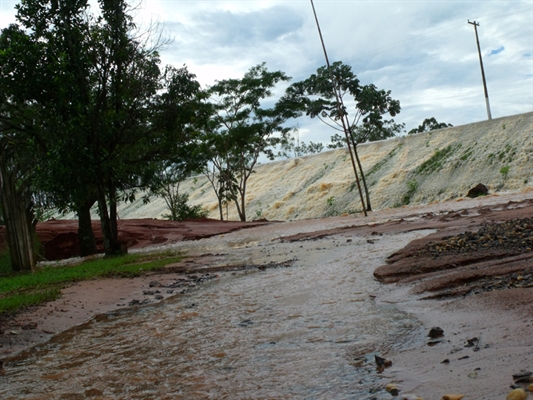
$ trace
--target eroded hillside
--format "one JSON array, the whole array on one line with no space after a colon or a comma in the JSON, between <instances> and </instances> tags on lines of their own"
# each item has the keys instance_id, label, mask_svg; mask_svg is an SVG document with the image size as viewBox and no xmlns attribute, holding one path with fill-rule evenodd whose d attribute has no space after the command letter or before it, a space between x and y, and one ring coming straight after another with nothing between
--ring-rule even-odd
<instances>
[{"instance_id":1,"label":"eroded hillside","mask_svg":"<svg viewBox=\"0 0 533 400\"><path fill-rule=\"evenodd\" d=\"M464 197L470 188L479 183L486 184L491 193L520 191L533 186L533 112L519 115L360 145L358 149L367 178L374 210L402 206L408 204L424 204ZM288 220L320 217L361 211L361 205L355 183L349 155L346 149L325 152L320 154L259 165L249 181L247 198L248 202L247 211L248 219ZM210 212L210 217L218 218L217 201L209 182L203 175L189 179L180 185L180 190L190 192L190 203L204 205ZM167 212L163 199L154 199L145 206L141 201L121 206L119 210L120 218L159 218ZM230 204L228 208L229 219L238 219L234 205Z\"/></svg>"}]
</instances>

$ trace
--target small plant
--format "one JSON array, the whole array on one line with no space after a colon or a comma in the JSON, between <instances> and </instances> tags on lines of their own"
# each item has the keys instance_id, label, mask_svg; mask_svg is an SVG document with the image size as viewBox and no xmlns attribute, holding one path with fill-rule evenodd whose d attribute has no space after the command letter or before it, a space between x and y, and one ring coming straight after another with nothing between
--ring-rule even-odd
<instances>
[{"instance_id":1,"label":"small plant","mask_svg":"<svg viewBox=\"0 0 533 400\"><path fill-rule=\"evenodd\" d=\"M191 206L188 204L189 196L186 192L183 194L178 194L172 204L168 204L171 214L166 214L162 217L174 221L181 221L187 219L192 219L203 218L207 216L209 212L200 205L195 205Z\"/></svg>"},{"instance_id":2,"label":"small plant","mask_svg":"<svg viewBox=\"0 0 533 400\"><path fill-rule=\"evenodd\" d=\"M402 199L402 205L406 205L410 204L411 200L412 197L417 190L419 185L415 178L406 183L408 188L407 192Z\"/></svg>"},{"instance_id":3,"label":"small plant","mask_svg":"<svg viewBox=\"0 0 533 400\"><path fill-rule=\"evenodd\" d=\"M374 173L375 173L380 169L395 155L397 151L401 149L404 145L400 144L392 150L381 160L376 163L367 173L367 177ZM352 187L352 189L350 191L354 189Z\"/></svg>"},{"instance_id":4,"label":"small plant","mask_svg":"<svg viewBox=\"0 0 533 400\"><path fill-rule=\"evenodd\" d=\"M326 201L327 209L325 215L327 217L335 216L339 214L335 207L335 198L334 196L330 196Z\"/></svg>"},{"instance_id":5,"label":"small plant","mask_svg":"<svg viewBox=\"0 0 533 400\"><path fill-rule=\"evenodd\" d=\"M459 145L455 146L450 145L442 150L436 149L432 157L424 162L416 169L416 173L423 174L430 174L438 171L443 168L443 164L449 156L451 156L455 151L461 147L460 143Z\"/></svg>"},{"instance_id":6,"label":"small plant","mask_svg":"<svg viewBox=\"0 0 533 400\"><path fill-rule=\"evenodd\" d=\"M509 166L505 166L500 169L500 172L504 180L506 180L508 176L510 168Z\"/></svg>"},{"instance_id":7,"label":"small plant","mask_svg":"<svg viewBox=\"0 0 533 400\"><path fill-rule=\"evenodd\" d=\"M261 201L260 203L259 201L258 204L257 204L259 208L256 210L255 211L255 218L253 219L260 219L262 215L263 211L261 207L262 205Z\"/></svg>"}]
</instances>

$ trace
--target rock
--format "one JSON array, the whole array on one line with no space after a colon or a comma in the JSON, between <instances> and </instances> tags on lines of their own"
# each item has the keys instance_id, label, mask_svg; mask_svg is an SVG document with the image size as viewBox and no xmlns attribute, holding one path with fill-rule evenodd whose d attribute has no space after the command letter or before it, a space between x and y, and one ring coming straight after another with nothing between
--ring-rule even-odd
<instances>
[{"instance_id":1,"label":"rock","mask_svg":"<svg viewBox=\"0 0 533 400\"><path fill-rule=\"evenodd\" d=\"M528 391L533 393L533 384L530 384L528 387Z\"/></svg>"},{"instance_id":2,"label":"rock","mask_svg":"<svg viewBox=\"0 0 533 400\"><path fill-rule=\"evenodd\" d=\"M388 385L387 383L385 390L393 396L397 396L399 394L399 390L395 384L391 383L389 383Z\"/></svg>"},{"instance_id":3,"label":"rock","mask_svg":"<svg viewBox=\"0 0 533 400\"><path fill-rule=\"evenodd\" d=\"M441 400L459 400L463 399L465 395L463 394L447 394L443 396Z\"/></svg>"},{"instance_id":4,"label":"rock","mask_svg":"<svg viewBox=\"0 0 533 400\"><path fill-rule=\"evenodd\" d=\"M428 337L435 339L444 336L444 332L442 328L438 327L432 327L429 332L428 335Z\"/></svg>"},{"instance_id":5,"label":"rock","mask_svg":"<svg viewBox=\"0 0 533 400\"><path fill-rule=\"evenodd\" d=\"M162 286L160 282L156 281L152 281L149 283L149 287L160 287Z\"/></svg>"},{"instance_id":6,"label":"rock","mask_svg":"<svg viewBox=\"0 0 533 400\"><path fill-rule=\"evenodd\" d=\"M515 374L512 375L513 379L516 382L514 383L525 382L533 382L532 378L533 373L529 371L522 371L522 372Z\"/></svg>"},{"instance_id":7,"label":"rock","mask_svg":"<svg viewBox=\"0 0 533 400\"><path fill-rule=\"evenodd\" d=\"M476 379L478 374L477 373L476 371L472 371L468 374L468 378L472 379Z\"/></svg>"},{"instance_id":8,"label":"rock","mask_svg":"<svg viewBox=\"0 0 533 400\"><path fill-rule=\"evenodd\" d=\"M515 389L510 392L506 397L506 400L522 400L526 399L528 395L524 389L520 388L519 389Z\"/></svg>"},{"instance_id":9,"label":"rock","mask_svg":"<svg viewBox=\"0 0 533 400\"><path fill-rule=\"evenodd\" d=\"M469 190L466 196L470 198L474 198L482 196L486 196L489 192L489 191L486 185L479 183L479 184Z\"/></svg>"}]
</instances>

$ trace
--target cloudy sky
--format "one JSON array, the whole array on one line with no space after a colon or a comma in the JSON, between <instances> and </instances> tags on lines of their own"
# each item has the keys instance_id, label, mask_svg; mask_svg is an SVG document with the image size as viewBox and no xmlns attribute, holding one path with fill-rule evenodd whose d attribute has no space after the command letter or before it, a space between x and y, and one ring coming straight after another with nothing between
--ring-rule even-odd
<instances>
[{"instance_id":1,"label":"cloudy sky","mask_svg":"<svg viewBox=\"0 0 533 400\"><path fill-rule=\"evenodd\" d=\"M438 121L461 125L486 119L487 115L474 29L467 21L478 21L478 31L493 118L533 111L533 0L482 1L430 0L314 0L315 6L331 61L342 61L350 65L363 84L373 83L380 89L392 90L392 97L401 101L402 111L394 120L406 123L407 130L417 126L427 117L436 117ZM325 63L310 2L306 0L274 1L226 1L144 0L135 18L141 24L153 21L160 23L166 37L173 40L162 52L163 64L187 65L203 85L210 85L216 80L241 77L249 68L265 61L269 70L282 70L296 81L304 79ZM332 130L317 122L302 118L298 122L301 140L328 142ZM0 0L0 28L14 21L14 7L17 1Z\"/></svg>"}]
</instances>

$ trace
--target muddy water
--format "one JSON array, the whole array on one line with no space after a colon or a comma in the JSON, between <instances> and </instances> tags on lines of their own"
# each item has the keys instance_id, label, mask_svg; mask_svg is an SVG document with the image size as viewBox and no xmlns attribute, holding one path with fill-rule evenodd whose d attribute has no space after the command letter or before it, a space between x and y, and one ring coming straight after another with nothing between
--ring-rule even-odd
<instances>
[{"instance_id":1,"label":"muddy water","mask_svg":"<svg viewBox=\"0 0 533 400\"><path fill-rule=\"evenodd\" d=\"M393 342L395 337L410 330L417 323L411 317L393 308L382 308L373 301L372 295L379 285L372 278L372 270L382 263L386 256L415 238L423 236L427 231L372 239L374 244L361 237L331 237L315 241L287 244L276 242L255 243L251 248L235 245L225 258L235 260L247 257L258 263L271 259L294 259L293 267L226 274L190 293L172 298L158 305L99 316L86 324L57 336L52 341L8 364L5 375L0 377L0 399L81 398L123 399L145 398L177 399L366 399L373 388L384 386L371 363L359 362L358 356L385 349L384 344Z\"/></svg>"}]
</instances>

